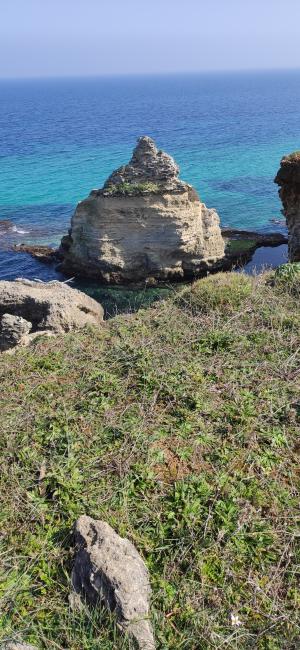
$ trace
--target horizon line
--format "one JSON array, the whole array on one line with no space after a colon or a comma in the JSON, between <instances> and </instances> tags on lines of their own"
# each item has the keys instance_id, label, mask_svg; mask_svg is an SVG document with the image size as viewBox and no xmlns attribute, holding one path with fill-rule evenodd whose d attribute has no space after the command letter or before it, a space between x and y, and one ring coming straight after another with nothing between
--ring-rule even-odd
<instances>
[{"instance_id":1,"label":"horizon line","mask_svg":"<svg viewBox=\"0 0 300 650\"><path fill-rule=\"evenodd\" d=\"M227 74L257 74L285 72L300 72L300 66L295 67L255 68L243 68L219 69L191 71L192 70L180 71L140 72L117 72L105 73L83 74L54 74L42 76L42 75L23 76L0 77L0 82L19 81L72 80L106 79L113 78L133 78L179 76L191 76Z\"/></svg>"}]
</instances>

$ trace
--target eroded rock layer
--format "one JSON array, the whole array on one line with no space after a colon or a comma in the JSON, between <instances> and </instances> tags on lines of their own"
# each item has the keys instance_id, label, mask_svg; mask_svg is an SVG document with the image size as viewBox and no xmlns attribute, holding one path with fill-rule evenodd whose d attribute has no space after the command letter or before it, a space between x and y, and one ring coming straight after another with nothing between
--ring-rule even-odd
<instances>
[{"instance_id":1,"label":"eroded rock layer","mask_svg":"<svg viewBox=\"0 0 300 650\"><path fill-rule=\"evenodd\" d=\"M92 191L88 198L79 203L73 216L69 236L62 239L63 271L98 279L103 282L114 283L134 282L151 277L158 279L178 279L195 275L207 269L216 268L224 256L224 244L216 211L208 208L202 203L193 187L178 178L179 170L173 159L165 153L158 150L150 138L144 137L139 139L130 162L117 170L109 177L102 189Z\"/></svg>"},{"instance_id":2,"label":"eroded rock layer","mask_svg":"<svg viewBox=\"0 0 300 650\"><path fill-rule=\"evenodd\" d=\"M300 262L300 151L284 157L281 161L280 168L275 179L280 188L279 193L283 206L283 211L286 218L288 233L288 238L289 260L292 262Z\"/></svg>"},{"instance_id":3,"label":"eroded rock layer","mask_svg":"<svg viewBox=\"0 0 300 650\"><path fill-rule=\"evenodd\" d=\"M23 279L18 279L14 281L0 281L0 336L7 342L9 335L17 340L20 334L20 338L32 328L33 332L49 330L55 333L61 333L81 328L87 325L100 325L103 319L103 307L87 295L60 282L56 281L45 283Z\"/></svg>"}]
</instances>

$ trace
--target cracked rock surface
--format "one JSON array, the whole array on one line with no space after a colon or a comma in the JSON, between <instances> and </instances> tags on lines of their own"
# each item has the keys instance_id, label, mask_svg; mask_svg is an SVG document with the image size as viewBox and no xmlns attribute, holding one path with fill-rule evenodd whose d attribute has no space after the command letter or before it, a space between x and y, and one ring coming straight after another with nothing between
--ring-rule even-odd
<instances>
[{"instance_id":1,"label":"cracked rock surface","mask_svg":"<svg viewBox=\"0 0 300 650\"><path fill-rule=\"evenodd\" d=\"M50 331L54 333L63 333L89 325L99 325L103 319L103 309L101 305L85 294L61 282L55 281L46 283L22 279L18 279L14 281L0 281L0 320L2 320L2 333L3 331L3 318L6 331L10 320L12 336L18 337L18 333L28 328L27 320L32 326L32 333Z\"/></svg>"},{"instance_id":2,"label":"cracked rock surface","mask_svg":"<svg viewBox=\"0 0 300 650\"><path fill-rule=\"evenodd\" d=\"M0 351L6 351L12 348L21 343L23 339L27 336L32 328L32 323L26 320L20 316L16 316L11 314L4 314L0 320Z\"/></svg>"},{"instance_id":3,"label":"cracked rock surface","mask_svg":"<svg viewBox=\"0 0 300 650\"><path fill-rule=\"evenodd\" d=\"M144 562L136 549L130 541L119 536L106 522L93 519L87 516L81 516L77 521L75 527L75 542L77 551L72 576L72 584L76 592L81 594L88 603L96 607L100 600L105 604L110 611L114 611L118 622L123 631L133 636L141 650L155 650L154 636L149 616L149 601L151 593L148 571Z\"/></svg>"}]
</instances>

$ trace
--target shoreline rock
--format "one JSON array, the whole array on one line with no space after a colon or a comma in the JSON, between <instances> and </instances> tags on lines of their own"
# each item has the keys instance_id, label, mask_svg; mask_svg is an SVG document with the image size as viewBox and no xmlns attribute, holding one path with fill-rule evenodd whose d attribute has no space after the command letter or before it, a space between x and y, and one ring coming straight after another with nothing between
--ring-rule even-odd
<instances>
[{"instance_id":1,"label":"shoreline rock","mask_svg":"<svg viewBox=\"0 0 300 650\"><path fill-rule=\"evenodd\" d=\"M282 233L274 232L260 233L256 231L250 231L225 227L220 229L224 240L225 250L224 256L212 272L225 271L232 269L237 264L244 266L251 260L256 250L261 247L277 247L288 243L288 237ZM12 250L16 252L23 252L45 264L54 265L56 270L66 274L66 270L63 270L61 262L63 257L60 249L54 249L48 246L20 244L13 247ZM146 285L155 287L161 284L165 284L165 280L161 280L150 276L143 280L131 282L129 286L136 287L140 287ZM77 278L86 279L86 273L81 274L77 269ZM198 278L207 274L205 270L201 273L197 274ZM172 282L181 281L181 277L177 278L173 278ZM104 286L111 283L103 282ZM193 273L191 279L196 278ZM124 284L120 282L119 286Z\"/></svg>"},{"instance_id":2,"label":"shoreline rock","mask_svg":"<svg viewBox=\"0 0 300 650\"><path fill-rule=\"evenodd\" d=\"M222 235L226 243L223 270L229 270L238 264L243 266L252 260L254 254L258 248L265 247L275 247L287 244L288 240L287 236L281 233L272 232L266 233L260 233L253 231L246 231L238 229L222 228Z\"/></svg>"},{"instance_id":3,"label":"shoreline rock","mask_svg":"<svg viewBox=\"0 0 300 650\"><path fill-rule=\"evenodd\" d=\"M279 169L274 181L279 187L279 196L282 202L283 208L283 212L285 216L288 230L288 242L289 260L292 262L300 262L300 151L295 152L282 158Z\"/></svg>"},{"instance_id":4,"label":"shoreline rock","mask_svg":"<svg viewBox=\"0 0 300 650\"><path fill-rule=\"evenodd\" d=\"M6 219L2 219L1 221L0 219L0 234L5 234L13 231L15 227L15 224L11 221Z\"/></svg>"},{"instance_id":5,"label":"shoreline rock","mask_svg":"<svg viewBox=\"0 0 300 650\"><path fill-rule=\"evenodd\" d=\"M0 352L6 351L18 345L27 338L32 328L32 323L19 316L5 313L0 320Z\"/></svg>"},{"instance_id":6,"label":"shoreline rock","mask_svg":"<svg viewBox=\"0 0 300 650\"><path fill-rule=\"evenodd\" d=\"M138 142L130 162L113 172L101 189L92 191L87 199L79 203L73 216L69 234L62 239L61 248L63 259L61 270L76 276L94 279L106 284L128 284L152 277L161 280L182 280L208 270L219 268L224 255L224 244L221 234L219 218L215 210L207 208L200 200L194 188L178 178L179 170L173 159L167 154L157 149L152 139L143 136Z\"/></svg>"},{"instance_id":7,"label":"shoreline rock","mask_svg":"<svg viewBox=\"0 0 300 650\"><path fill-rule=\"evenodd\" d=\"M84 293L70 287L66 284L56 281L46 283L21 279L13 281L0 281L0 350L5 351L22 343L26 344L38 334L49 332L53 334L58 334L81 328L87 325L102 325L104 311L101 305Z\"/></svg>"},{"instance_id":8,"label":"shoreline rock","mask_svg":"<svg viewBox=\"0 0 300 650\"><path fill-rule=\"evenodd\" d=\"M254 244L256 248L263 247L275 247L284 244L288 243L288 237L282 233L276 232L271 232L261 233L257 231L252 231L223 227L225 228L221 228L222 236L226 239L235 241L248 240L254 240Z\"/></svg>"},{"instance_id":9,"label":"shoreline rock","mask_svg":"<svg viewBox=\"0 0 300 650\"><path fill-rule=\"evenodd\" d=\"M63 258L61 252L60 254L60 249L55 249L47 245L38 245L21 243L19 244L15 244L11 247L14 252L27 253L32 257L46 264L55 264L61 262Z\"/></svg>"}]
</instances>

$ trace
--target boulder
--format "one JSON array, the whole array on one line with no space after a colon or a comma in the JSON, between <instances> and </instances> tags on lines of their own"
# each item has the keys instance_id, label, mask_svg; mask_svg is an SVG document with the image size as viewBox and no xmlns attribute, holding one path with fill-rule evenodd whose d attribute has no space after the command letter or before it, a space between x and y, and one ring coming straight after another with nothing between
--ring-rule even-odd
<instances>
[{"instance_id":1,"label":"boulder","mask_svg":"<svg viewBox=\"0 0 300 650\"><path fill-rule=\"evenodd\" d=\"M300 153L299 151L282 158L279 170L275 179L275 183L279 185L279 195L283 205L283 212L286 219L288 231L288 242L289 260L292 262L300 262Z\"/></svg>"},{"instance_id":2,"label":"boulder","mask_svg":"<svg viewBox=\"0 0 300 650\"><path fill-rule=\"evenodd\" d=\"M108 283L127 283L140 281L150 277L162 280L192 277L209 269L218 269L224 256L224 246L218 216L214 209L209 209L200 200L194 188L178 178L179 170L171 156L157 149L153 140L147 137L141 137L129 163L111 174L102 189L92 191L88 198L79 203L73 216L69 235L63 238L61 248L63 257L62 270Z\"/></svg>"},{"instance_id":3,"label":"boulder","mask_svg":"<svg viewBox=\"0 0 300 650\"><path fill-rule=\"evenodd\" d=\"M104 521L95 520L87 516L82 516L76 521L75 532L75 540L77 551L72 576L72 583L76 593L81 594L89 604L96 606L101 600L109 610L115 612L120 627L134 638L140 650L154 650L155 646L154 638L149 616L149 600L151 592L147 568L138 552L129 540L122 538Z\"/></svg>"},{"instance_id":4,"label":"boulder","mask_svg":"<svg viewBox=\"0 0 300 650\"><path fill-rule=\"evenodd\" d=\"M23 338L27 336L32 328L32 323L19 316L17 316L10 314L4 314L0 320L0 351L5 351L21 343Z\"/></svg>"},{"instance_id":5,"label":"boulder","mask_svg":"<svg viewBox=\"0 0 300 650\"><path fill-rule=\"evenodd\" d=\"M99 325L103 319L103 309L101 305L85 294L70 287L66 284L57 281L46 283L21 279L13 281L0 281L0 319L6 314L20 317L31 323L33 332L49 330L55 333L60 333L83 327L88 324Z\"/></svg>"}]
</instances>

